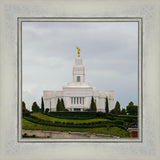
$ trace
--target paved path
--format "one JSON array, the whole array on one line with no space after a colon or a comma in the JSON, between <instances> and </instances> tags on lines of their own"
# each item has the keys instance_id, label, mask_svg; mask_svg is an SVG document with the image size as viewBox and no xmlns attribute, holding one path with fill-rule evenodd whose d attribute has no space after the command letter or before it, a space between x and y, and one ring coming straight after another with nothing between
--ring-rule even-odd
<instances>
[{"instance_id":1,"label":"paved path","mask_svg":"<svg viewBox=\"0 0 160 160\"><path fill-rule=\"evenodd\" d=\"M35 135L36 137L45 138L54 138L56 139L63 138L61 139L65 138L63 139L68 138L85 138L83 139L88 138L103 138L107 139L112 138L119 138L119 137L108 135L102 134L98 134L83 132L69 132L71 131L67 132L53 131L49 131L33 130L22 130L22 135L27 134L28 136L32 136Z\"/></svg>"}]
</instances>

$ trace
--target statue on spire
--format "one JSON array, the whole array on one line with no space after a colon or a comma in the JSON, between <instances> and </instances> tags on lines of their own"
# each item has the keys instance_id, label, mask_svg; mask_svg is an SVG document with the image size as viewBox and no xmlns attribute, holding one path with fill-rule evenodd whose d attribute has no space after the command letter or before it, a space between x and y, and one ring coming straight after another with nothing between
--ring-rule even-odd
<instances>
[{"instance_id":1,"label":"statue on spire","mask_svg":"<svg viewBox=\"0 0 160 160\"><path fill-rule=\"evenodd\" d=\"M80 57L80 49L81 48L77 47L78 53L78 57Z\"/></svg>"}]
</instances>

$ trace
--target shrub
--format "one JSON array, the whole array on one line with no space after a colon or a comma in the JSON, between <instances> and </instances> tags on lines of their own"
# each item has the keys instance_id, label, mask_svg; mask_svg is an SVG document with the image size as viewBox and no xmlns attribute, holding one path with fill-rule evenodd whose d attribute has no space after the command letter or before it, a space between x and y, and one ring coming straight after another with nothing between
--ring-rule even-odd
<instances>
[{"instance_id":1,"label":"shrub","mask_svg":"<svg viewBox=\"0 0 160 160\"><path fill-rule=\"evenodd\" d=\"M48 116L64 119L83 119L83 120L87 119L96 118L96 112L51 112L47 114Z\"/></svg>"},{"instance_id":2,"label":"shrub","mask_svg":"<svg viewBox=\"0 0 160 160\"><path fill-rule=\"evenodd\" d=\"M45 113L48 113L49 112L49 108L46 108Z\"/></svg>"},{"instance_id":3,"label":"shrub","mask_svg":"<svg viewBox=\"0 0 160 160\"><path fill-rule=\"evenodd\" d=\"M126 109L123 108L120 113L120 114L125 115L126 115Z\"/></svg>"},{"instance_id":4,"label":"shrub","mask_svg":"<svg viewBox=\"0 0 160 160\"><path fill-rule=\"evenodd\" d=\"M35 136L37 135L32 135L33 138L37 137Z\"/></svg>"},{"instance_id":5,"label":"shrub","mask_svg":"<svg viewBox=\"0 0 160 160\"><path fill-rule=\"evenodd\" d=\"M64 109L64 112L69 112L69 110L68 109Z\"/></svg>"},{"instance_id":6,"label":"shrub","mask_svg":"<svg viewBox=\"0 0 160 160\"><path fill-rule=\"evenodd\" d=\"M21 136L23 137L27 137L27 133L25 133Z\"/></svg>"},{"instance_id":7,"label":"shrub","mask_svg":"<svg viewBox=\"0 0 160 160\"><path fill-rule=\"evenodd\" d=\"M117 120L113 121L116 123L114 124L123 125L124 123L124 121Z\"/></svg>"},{"instance_id":8,"label":"shrub","mask_svg":"<svg viewBox=\"0 0 160 160\"><path fill-rule=\"evenodd\" d=\"M100 111L96 113L96 115L97 117L106 118L106 113L102 112L101 113Z\"/></svg>"}]
</instances>

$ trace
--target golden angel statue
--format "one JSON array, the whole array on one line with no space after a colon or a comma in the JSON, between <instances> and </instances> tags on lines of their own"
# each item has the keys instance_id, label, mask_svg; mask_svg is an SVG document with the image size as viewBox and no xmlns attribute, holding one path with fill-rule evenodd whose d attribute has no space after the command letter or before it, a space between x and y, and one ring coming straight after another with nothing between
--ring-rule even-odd
<instances>
[{"instance_id":1,"label":"golden angel statue","mask_svg":"<svg viewBox=\"0 0 160 160\"><path fill-rule=\"evenodd\" d=\"M80 49L81 48L77 47L78 53L78 57L80 57Z\"/></svg>"}]
</instances>

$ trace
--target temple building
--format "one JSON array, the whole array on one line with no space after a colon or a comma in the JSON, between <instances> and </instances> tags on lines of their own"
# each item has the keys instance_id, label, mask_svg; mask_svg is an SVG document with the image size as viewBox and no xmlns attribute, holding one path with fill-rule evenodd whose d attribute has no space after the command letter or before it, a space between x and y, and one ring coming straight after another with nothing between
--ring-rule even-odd
<instances>
[{"instance_id":1,"label":"temple building","mask_svg":"<svg viewBox=\"0 0 160 160\"><path fill-rule=\"evenodd\" d=\"M99 91L93 86L89 86L91 85L87 82L85 82L85 67L83 66L82 59L80 56L80 48L76 48L78 49L78 55L75 59L75 64L73 68L73 82L68 83L66 86L63 86L61 91L53 91L55 90L47 91L43 91L44 107L45 109L48 108L50 112L51 111L56 111L56 109L58 98L61 99L62 97L65 105L65 108L69 110L70 111L85 111L85 110L90 108L91 100L92 96L94 98L96 105L97 111L100 111L105 112L106 103L108 103L108 105L109 111L113 109L113 105L114 101L113 91Z\"/></svg>"}]
</instances>

